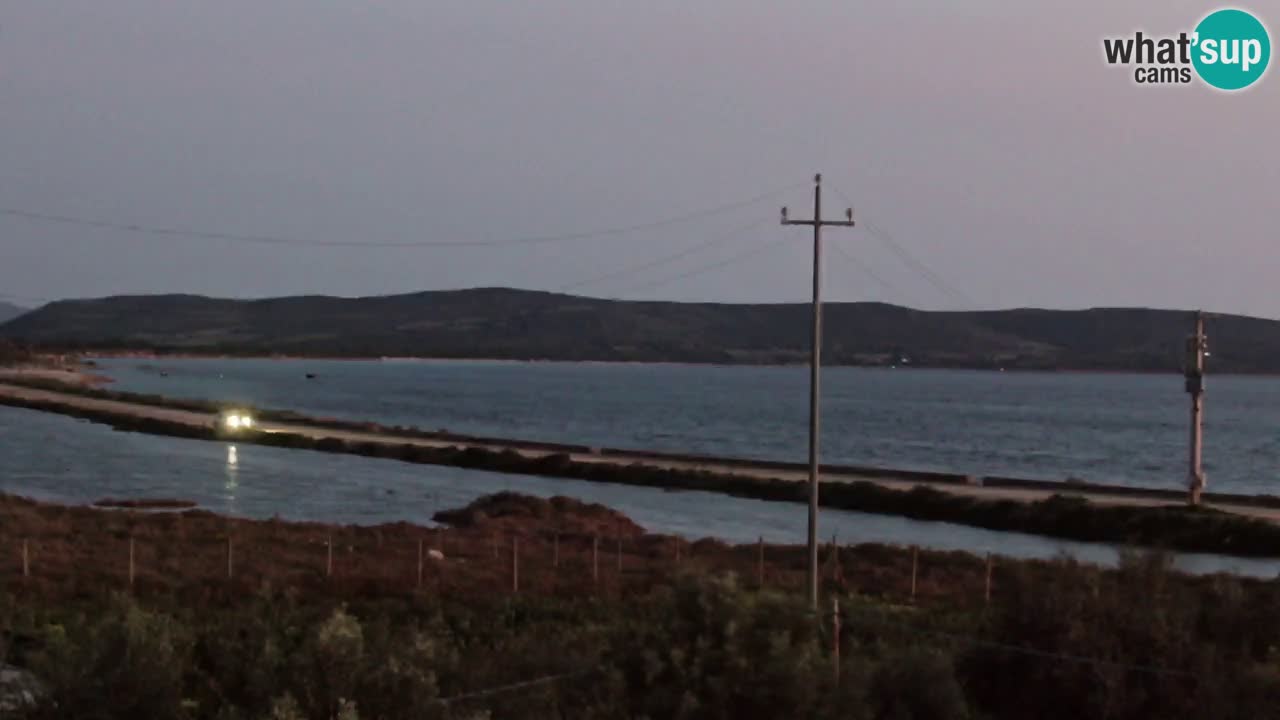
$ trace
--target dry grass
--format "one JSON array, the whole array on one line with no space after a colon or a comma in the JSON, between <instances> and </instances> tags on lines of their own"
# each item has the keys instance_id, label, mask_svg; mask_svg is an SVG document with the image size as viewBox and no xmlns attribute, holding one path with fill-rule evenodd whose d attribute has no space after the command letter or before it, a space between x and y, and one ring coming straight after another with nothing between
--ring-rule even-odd
<instances>
[{"instance_id":1,"label":"dry grass","mask_svg":"<svg viewBox=\"0 0 1280 720\"><path fill-rule=\"evenodd\" d=\"M430 593L462 599L506 593L617 596L650 591L684 573L736 573L745 583L802 592L805 550L798 546L729 545L715 540L686 541L677 537L629 532L630 521L610 509L563 499L548 501L510 495L507 511L495 511L492 498L478 500L491 516L458 528L430 528L404 523L363 526L230 518L203 511L161 512L54 505L0 495L0 584L28 598L69 599L129 588L130 545L133 553L133 593L173 595L194 603L231 602L267 587L319 598L409 596ZM871 544L822 549L824 586L900 601L910 601L912 550ZM985 580L984 560L967 554L921 551L918 556L917 602L973 606L983 603ZM998 592L1000 574L1015 567L1034 568L1044 564L1004 561L997 565L994 586ZM529 504L557 505L557 512L528 511ZM599 534L583 534L582 527L601 528ZM522 511L508 511L512 502L526 506ZM434 559L430 550L440 550L445 559ZM29 575L23 575L24 545Z\"/></svg>"}]
</instances>

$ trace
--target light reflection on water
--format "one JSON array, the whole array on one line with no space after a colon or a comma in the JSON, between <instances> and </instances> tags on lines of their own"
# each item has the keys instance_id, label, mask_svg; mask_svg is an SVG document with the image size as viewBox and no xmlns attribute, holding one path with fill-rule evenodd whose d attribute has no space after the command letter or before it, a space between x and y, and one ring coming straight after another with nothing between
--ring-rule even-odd
<instances>
[{"instance_id":1,"label":"light reflection on water","mask_svg":"<svg viewBox=\"0 0 1280 720\"><path fill-rule=\"evenodd\" d=\"M427 524L438 509L461 506L483 495L509 489L544 497L565 495L614 507L651 531L695 538L710 536L733 542L803 543L807 510L802 504L772 503L701 492L668 492L656 489L531 476L507 475L334 454L161 437L112 431L107 427L52 414L0 407L0 490L52 501L87 503L105 496L179 498L193 501L212 511L255 517L365 524L399 521ZM1065 553L1094 563L1113 564L1118 552L1107 546L853 512L823 511L820 530L824 539L836 535L840 543L879 542L1022 557L1048 558ZM1280 575L1280 560L1261 560L1185 554L1177 559L1178 566L1192 572L1227 571L1262 577Z\"/></svg>"},{"instance_id":2,"label":"light reflection on water","mask_svg":"<svg viewBox=\"0 0 1280 720\"><path fill-rule=\"evenodd\" d=\"M226 501L230 512L234 513L236 491L239 484L239 464L237 446L233 444L227 444L227 455L225 472L226 478L225 489Z\"/></svg>"}]
</instances>

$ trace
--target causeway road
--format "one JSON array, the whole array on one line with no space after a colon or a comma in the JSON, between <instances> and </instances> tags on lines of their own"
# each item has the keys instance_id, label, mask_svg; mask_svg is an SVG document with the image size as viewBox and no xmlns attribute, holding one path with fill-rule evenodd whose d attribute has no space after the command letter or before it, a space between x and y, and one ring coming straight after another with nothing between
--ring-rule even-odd
<instances>
[{"instance_id":1,"label":"causeway road","mask_svg":"<svg viewBox=\"0 0 1280 720\"><path fill-rule=\"evenodd\" d=\"M577 462L622 465L637 463L668 469L691 470L802 482L808 479L807 469L799 464L759 463L730 458L692 457L650 452L613 450L604 453L593 450L565 451L524 441L488 438L428 437L385 430L367 431L334 428L305 422L258 422L259 431L290 433L315 439L331 438L351 442L432 447L475 447L496 451L512 451L530 459L563 452ZM1064 483L1034 483L1029 488L987 484L976 478L966 482L955 476L904 473L900 475L892 471L877 472L869 469L845 470L836 468L822 471L822 483L871 482L889 488L904 490L923 485L948 493L994 500L1041 501L1055 494L1079 496L1099 505L1157 506L1182 504L1174 487L1165 495L1110 486L1097 490ZM9 384L0 379L0 404L45 403L139 419L151 419L198 427L212 427L220 420L216 414L120 400L95 398L72 393ZM1280 507L1243 496L1228 496L1208 503L1219 510L1280 523Z\"/></svg>"}]
</instances>

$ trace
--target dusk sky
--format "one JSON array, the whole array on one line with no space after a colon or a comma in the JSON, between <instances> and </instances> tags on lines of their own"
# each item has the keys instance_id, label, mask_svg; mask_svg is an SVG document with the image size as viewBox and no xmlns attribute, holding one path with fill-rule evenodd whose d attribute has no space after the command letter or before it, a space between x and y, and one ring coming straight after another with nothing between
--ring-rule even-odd
<instances>
[{"instance_id":1,"label":"dusk sky","mask_svg":"<svg viewBox=\"0 0 1280 720\"><path fill-rule=\"evenodd\" d=\"M40 299L173 291L245 298L289 294L363 295L478 286L511 286L627 298L748 302L807 300L811 249L805 231L778 227L780 205L802 218L811 214L810 177L820 170L829 181L826 204L835 219L851 197L857 217L887 232L937 278L908 263L867 230L829 230L825 238L873 272L876 280L832 249L826 256L831 300L878 300L924 308L1156 306L1280 317L1280 256L1274 215L1280 183L1280 78L1275 67L1251 90L1228 95L1200 85L1144 87L1102 58L1103 37L1185 31L1218 5L1184 0L797 2L710 0L699 2L577 2L230 0L29 0L5 3L0 18L0 209L144 226L293 239L321 245L254 243L145 234L0 215L0 294L29 305ZM522 245L387 248L376 243L495 241L642 225L764 196L755 203L648 230ZM1250 8L1278 28L1280 5L1256 3ZM664 264L642 267L714 238L719 243Z\"/></svg>"}]
</instances>

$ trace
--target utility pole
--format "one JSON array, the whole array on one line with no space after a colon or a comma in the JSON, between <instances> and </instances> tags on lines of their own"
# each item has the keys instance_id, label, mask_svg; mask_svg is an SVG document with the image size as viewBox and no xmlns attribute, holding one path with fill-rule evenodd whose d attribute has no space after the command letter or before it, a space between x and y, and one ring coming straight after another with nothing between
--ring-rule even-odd
<instances>
[{"instance_id":1,"label":"utility pole","mask_svg":"<svg viewBox=\"0 0 1280 720\"><path fill-rule=\"evenodd\" d=\"M1198 311L1195 316L1195 333L1186 338L1185 373L1186 380L1185 389L1191 396L1190 434L1188 479L1189 493L1189 504L1194 505L1200 504L1202 493L1206 483L1206 478L1202 468L1203 406L1205 359L1208 354L1207 341L1205 334L1203 311Z\"/></svg>"},{"instance_id":2,"label":"utility pole","mask_svg":"<svg viewBox=\"0 0 1280 720\"><path fill-rule=\"evenodd\" d=\"M817 527L819 500L819 455L820 403L819 389L821 354L821 230L824 226L853 227L852 209L846 209L846 221L823 221L821 213L821 174L814 177L814 207L812 220L790 220L786 206L781 210L781 223L785 226L797 225L812 226L813 232L812 328L811 334L809 446L809 498L807 548L808 553L807 576L808 595L811 606L816 610L818 606L818 560Z\"/></svg>"}]
</instances>

